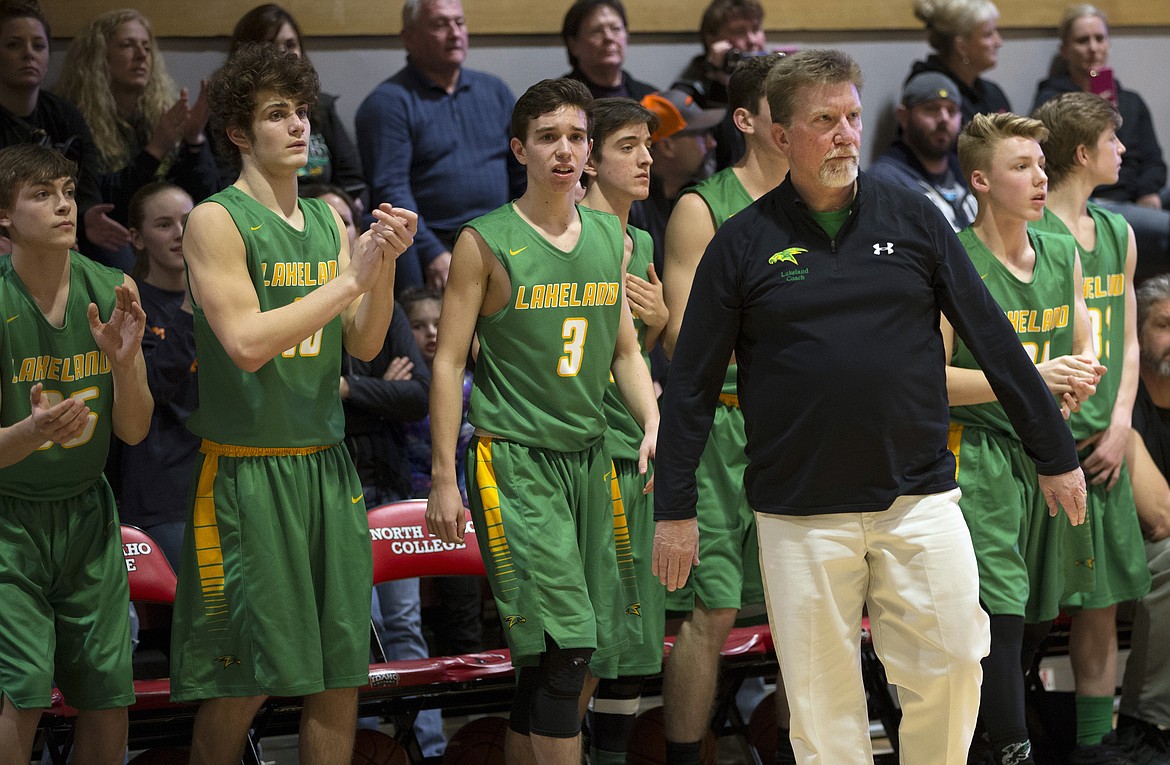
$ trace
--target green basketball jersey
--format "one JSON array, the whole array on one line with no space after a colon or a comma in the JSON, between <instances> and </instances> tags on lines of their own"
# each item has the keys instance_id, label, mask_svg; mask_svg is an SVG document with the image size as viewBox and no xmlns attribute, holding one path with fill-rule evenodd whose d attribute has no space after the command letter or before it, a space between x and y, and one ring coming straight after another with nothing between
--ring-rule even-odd
<instances>
[{"instance_id":1,"label":"green basketball jersey","mask_svg":"<svg viewBox=\"0 0 1170 765\"><path fill-rule=\"evenodd\" d=\"M467 224L485 240L511 279L511 299L500 311L478 318L477 331L481 349L475 368L467 421L482 431L529 446L572 452L584 450L603 435L606 425L602 407L621 316L623 241L618 217L578 206L582 232L571 252L560 251L524 221L510 203Z\"/></svg>"},{"instance_id":2,"label":"green basketball jersey","mask_svg":"<svg viewBox=\"0 0 1170 765\"><path fill-rule=\"evenodd\" d=\"M201 307L194 306L195 337L199 366L199 406L189 419L189 429L200 437L223 444L275 448L315 446L341 442L344 435L344 417L339 394L343 323L337 316L317 332L271 360L254 373L244 372L233 362L213 332ZM304 229L299 231L233 185L207 199L206 203L220 204L229 212L244 242L246 263L263 312L295 302L337 276L340 239L330 206L318 199L299 199L304 216Z\"/></svg>"},{"instance_id":3,"label":"green basketball jersey","mask_svg":"<svg viewBox=\"0 0 1170 765\"><path fill-rule=\"evenodd\" d=\"M83 432L66 444L46 443L23 460L0 470L0 494L32 500L63 500L83 493L102 473L109 449L113 404L113 382L109 358L99 350L88 323L88 304L96 303L102 321L108 321L116 301L115 288L125 282L123 272L97 264L76 252L70 252L70 282L63 327L52 327L16 273L10 256L0 259L0 309L3 313L0 329L0 397L0 423L8 427L30 415L30 388L37 382L43 383L42 398L53 404L68 398L77 398L91 410Z\"/></svg>"},{"instance_id":4,"label":"green basketball jersey","mask_svg":"<svg viewBox=\"0 0 1170 765\"><path fill-rule=\"evenodd\" d=\"M743 186L731 167L722 170L684 191L684 193L694 193L701 197L709 210L716 231L731 217L751 204L755 201ZM721 392L726 395L735 395L737 391L737 373L735 365L730 365Z\"/></svg>"},{"instance_id":5,"label":"green basketball jersey","mask_svg":"<svg viewBox=\"0 0 1170 765\"><path fill-rule=\"evenodd\" d=\"M958 236L985 285L1005 313L1033 362L1038 363L1072 353L1075 316L1075 286L1073 276L1073 259L1077 249L1072 237L1029 230L1029 238L1037 256L1031 282L1020 281L977 237L971 227L962 230ZM999 402L950 407L951 418L954 423L990 428L1015 437L1015 432ZM979 368L969 348L956 336L951 362L956 367L975 369Z\"/></svg>"},{"instance_id":6,"label":"green basketball jersey","mask_svg":"<svg viewBox=\"0 0 1170 765\"><path fill-rule=\"evenodd\" d=\"M684 193L694 193L699 195L708 206L716 231L731 217L751 204L755 201L743 186L731 167L722 170L684 191Z\"/></svg>"},{"instance_id":7,"label":"green basketball jersey","mask_svg":"<svg viewBox=\"0 0 1170 765\"><path fill-rule=\"evenodd\" d=\"M1125 264L1128 245L1127 221L1121 216L1089 202L1088 211L1096 226L1096 244L1091 252L1080 248L1084 296L1091 324L1095 353L1108 371L1100 380L1095 394L1083 403L1080 411L1070 416L1069 423L1075 439L1083 439L1106 429L1109 425L1120 384L1125 352L1125 320L1127 291L1133 287L1126 283ZM1045 208L1043 219L1030 225L1035 229L1071 236L1071 232L1055 214Z\"/></svg>"},{"instance_id":8,"label":"green basketball jersey","mask_svg":"<svg viewBox=\"0 0 1170 765\"><path fill-rule=\"evenodd\" d=\"M608 427L605 435L607 451L612 459L637 460L644 431L627 407L612 377L606 389L603 402L603 409ZM653 243L648 232L628 225L627 230L633 241L633 248L627 272L646 280L648 267L653 260ZM644 361L649 367L649 356L644 349L646 324L635 313L634 322Z\"/></svg>"}]
</instances>

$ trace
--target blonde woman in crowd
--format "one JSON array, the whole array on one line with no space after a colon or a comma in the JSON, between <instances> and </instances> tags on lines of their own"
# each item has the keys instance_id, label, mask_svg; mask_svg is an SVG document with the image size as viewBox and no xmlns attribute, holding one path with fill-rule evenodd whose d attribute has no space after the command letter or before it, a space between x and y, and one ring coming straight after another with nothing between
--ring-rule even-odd
<instances>
[{"instance_id":1,"label":"blonde woman in crowd","mask_svg":"<svg viewBox=\"0 0 1170 765\"><path fill-rule=\"evenodd\" d=\"M220 181L204 130L208 116L207 104L201 93L192 103L186 87L179 91L167 73L148 19L133 9L109 11L98 16L76 35L67 52L56 92L78 108L91 130L98 151L102 197L115 206L110 217L124 225L128 220L130 199L139 188L154 180L169 180L182 188L197 202L219 189ZM134 259L128 246L117 252L106 251L108 262L128 270Z\"/></svg>"},{"instance_id":2,"label":"blonde woman in crowd","mask_svg":"<svg viewBox=\"0 0 1170 765\"><path fill-rule=\"evenodd\" d=\"M909 77L924 71L939 72L952 79L959 87L962 97L962 125L967 124L975 114L1004 112L1012 110L1009 102L1001 87L980 76L996 66L1002 39L998 30L999 10L990 0L914 0L914 15L925 24L929 44L935 51L924 61L914 62Z\"/></svg>"}]
</instances>

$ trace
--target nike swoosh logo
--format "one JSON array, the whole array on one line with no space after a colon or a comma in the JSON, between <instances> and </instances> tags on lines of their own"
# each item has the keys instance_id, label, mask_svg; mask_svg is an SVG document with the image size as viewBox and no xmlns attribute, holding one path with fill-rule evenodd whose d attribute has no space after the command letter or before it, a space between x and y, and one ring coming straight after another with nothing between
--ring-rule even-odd
<instances>
[{"instance_id":1,"label":"nike swoosh logo","mask_svg":"<svg viewBox=\"0 0 1170 765\"><path fill-rule=\"evenodd\" d=\"M263 223L259 225L254 227L249 228L253 231L259 230L264 225Z\"/></svg>"},{"instance_id":2,"label":"nike swoosh logo","mask_svg":"<svg viewBox=\"0 0 1170 765\"><path fill-rule=\"evenodd\" d=\"M18 318L19 318L19 314L6 320L6 323L10 323L14 321Z\"/></svg>"},{"instance_id":3,"label":"nike swoosh logo","mask_svg":"<svg viewBox=\"0 0 1170 765\"><path fill-rule=\"evenodd\" d=\"M981 280L985 280L987 278L988 274L984 274L980 275Z\"/></svg>"},{"instance_id":4,"label":"nike swoosh logo","mask_svg":"<svg viewBox=\"0 0 1170 765\"><path fill-rule=\"evenodd\" d=\"M518 249L512 250L514 249L509 249L510 256L514 256L522 252L528 248L528 246L525 246Z\"/></svg>"},{"instance_id":5,"label":"nike swoosh logo","mask_svg":"<svg viewBox=\"0 0 1170 765\"><path fill-rule=\"evenodd\" d=\"M351 501L354 505L363 500L364 494L359 494L358 496L354 497L351 498Z\"/></svg>"}]
</instances>

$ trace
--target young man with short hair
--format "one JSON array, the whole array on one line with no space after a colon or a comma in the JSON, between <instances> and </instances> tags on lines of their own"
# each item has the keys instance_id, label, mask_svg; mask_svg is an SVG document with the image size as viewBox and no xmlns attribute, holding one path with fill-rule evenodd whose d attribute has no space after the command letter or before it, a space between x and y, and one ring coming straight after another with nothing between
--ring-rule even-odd
<instances>
[{"instance_id":1,"label":"young man with short hair","mask_svg":"<svg viewBox=\"0 0 1170 765\"><path fill-rule=\"evenodd\" d=\"M12 240L12 255L0 262L0 344L4 349L0 369L0 602L0 763L28 763L38 722L55 683L78 711L73 761L80 765L111 765L122 762L127 734L126 707L134 701L128 611L128 589L114 496L103 474L112 433L130 445L146 436L153 408L140 344L146 322L134 281L120 271L96 264L73 250L77 237L76 165L53 149L27 144L0 149L0 234Z\"/></svg>"},{"instance_id":2,"label":"young man with short hair","mask_svg":"<svg viewBox=\"0 0 1170 765\"><path fill-rule=\"evenodd\" d=\"M699 746L709 726L719 673L720 651L743 606L759 606L765 601L760 574L755 517L744 493L743 472L746 466L744 420L737 396L737 368L732 357L727 368L711 435L698 468L699 493L697 509L701 532L700 565L684 587L666 596L669 609L687 613L664 674L663 691L666 739L672 762L697 763ZM787 161L771 138L772 122L765 89L767 74L781 57L774 53L746 61L731 75L729 111L747 149L737 163L682 192L667 225L664 289L671 316L663 338L668 355L673 354L693 284L695 271L714 235L726 221L780 184L789 170ZM784 704L779 751L791 763Z\"/></svg>"},{"instance_id":3,"label":"young man with short hair","mask_svg":"<svg viewBox=\"0 0 1170 765\"><path fill-rule=\"evenodd\" d=\"M640 639L638 595L628 572L628 553L614 548L630 544L602 439L606 428L602 402L611 374L643 434L638 450L639 473L644 473L654 450L659 415L624 293L624 237L618 217L575 205L574 194L589 155L591 95L580 81L559 78L535 84L519 99L513 113L512 151L527 171L527 190L519 199L467 224L456 241L432 370L433 485L427 511L428 529L446 542L462 541L465 513L455 478L454 454L462 415L462 380L474 333L480 344L467 420L476 428L467 459L468 496L489 578L519 677L507 745L508 762L574 765L579 762L579 705L587 668L597 677L614 677L620 651Z\"/></svg>"},{"instance_id":4,"label":"young man with short hair","mask_svg":"<svg viewBox=\"0 0 1170 765\"><path fill-rule=\"evenodd\" d=\"M318 78L308 63L269 44L243 46L207 83L215 141L241 165L238 181L190 212L185 244L200 369L200 404L188 424L203 440L180 576L172 644L172 699L203 702L195 720L192 763L224 763L239 758L252 716L269 695L304 696L299 747L302 763L348 763L355 724L357 688L366 682L368 668L371 559L362 488L344 444L344 420L338 385L342 350L367 361L381 350L391 316L395 260L411 243L416 223L414 213L384 205L374 211L375 223L357 240L352 255L341 217L321 199L298 200L296 172L308 159L310 109L317 96Z\"/></svg>"},{"instance_id":5,"label":"young man with short hair","mask_svg":"<svg viewBox=\"0 0 1170 765\"><path fill-rule=\"evenodd\" d=\"M1005 765L1033 762L1024 714L1024 683L1020 666L1025 624L1054 620L1061 602L1072 593L1091 590L1094 584L1093 549L1089 525L1071 526L1062 518L1052 519L1034 467L975 356L944 317L942 327L947 363L947 391L952 414L948 446L955 456L961 508L971 533L979 574L980 601L990 618L991 648L984 661L980 711L994 762ZM1048 132L1039 121L1009 113L976 116L959 137L958 150L963 172L980 205L975 222L958 236L988 290L1005 312L1048 388L1073 408L1085 401L1105 370L1095 360L1076 244L1069 236L1029 230L1028 224L1039 219L1044 212L1047 182L1041 145Z\"/></svg>"},{"instance_id":6,"label":"young man with short hair","mask_svg":"<svg viewBox=\"0 0 1170 765\"><path fill-rule=\"evenodd\" d=\"M639 470L638 459L643 433L641 425L621 399L615 383L608 384L603 401L606 422L605 447L612 461L627 524L640 605L642 643L621 653L616 678L602 678L591 702L591 762L597 765L620 765L626 761L629 737L639 706L644 678L661 672L665 629L665 590L651 571L653 532L651 497L643 491L647 479ZM627 225L631 203L648 195L651 166L651 135L659 123L653 112L626 98L604 98L593 102L592 151L584 169L587 189L582 206L618 215L624 235L626 299L633 316L644 361L649 369L649 350L656 345L668 318L661 285L653 265L653 242L646 231Z\"/></svg>"},{"instance_id":7,"label":"young man with short hair","mask_svg":"<svg viewBox=\"0 0 1170 765\"><path fill-rule=\"evenodd\" d=\"M1093 533L1095 584L1092 592L1071 596L1061 607L1072 616L1069 649L1076 687L1077 750L1072 753L1070 763L1099 762L1104 756L1121 754L1113 735L1113 709L1117 671L1116 604L1141 598L1149 590L1150 578L1126 457L1139 378L1139 356L1133 279L1137 257L1133 230L1123 217L1088 201L1095 188L1116 183L1125 149L1115 134L1122 120L1114 105L1094 94L1078 92L1063 94L1041 105L1032 116L1042 121L1049 131L1043 143L1050 189L1044 215L1030 227L1072 236L1077 240L1083 272L1085 302L1092 321L1094 352L1111 373L1102 378L1095 395L1069 420L1073 434L1086 455L1083 463L1090 477L1087 505Z\"/></svg>"}]
</instances>

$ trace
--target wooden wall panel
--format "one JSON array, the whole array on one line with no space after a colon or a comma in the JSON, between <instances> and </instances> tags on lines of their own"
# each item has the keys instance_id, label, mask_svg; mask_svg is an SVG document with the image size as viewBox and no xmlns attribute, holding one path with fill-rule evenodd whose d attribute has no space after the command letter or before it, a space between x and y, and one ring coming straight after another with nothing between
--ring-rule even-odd
<instances>
[{"instance_id":1,"label":"wooden wall panel","mask_svg":"<svg viewBox=\"0 0 1170 765\"><path fill-rule=\"evenodd\" d=\"M41 0L57 37L72 37L92 16L115 7L135 6L152 20L157 35L171 37L227 37L239 16L255 5L251 0L76 0ZM766 27L771 31L854 31L913 30L922 27L911 12L911 0L762 0L766 13ZM307 36L372 36L398 34L401 4L395 0L282 0L282 4L294 14ZM463 0L471 31L476 34L523 35L558 34L565 9L572 3L568 0ZM707 0L625 0L632 33L694 33ZM1131 27L1170 27L1170 0L1098 0L1097 4L1109 14L1112 25ZM1009 28L1053 28L1070 0L1001 0L1002 26Z\"/></svg>"}]
</instances>

